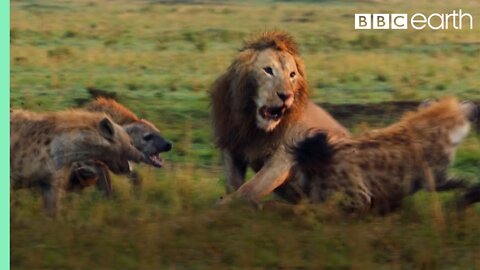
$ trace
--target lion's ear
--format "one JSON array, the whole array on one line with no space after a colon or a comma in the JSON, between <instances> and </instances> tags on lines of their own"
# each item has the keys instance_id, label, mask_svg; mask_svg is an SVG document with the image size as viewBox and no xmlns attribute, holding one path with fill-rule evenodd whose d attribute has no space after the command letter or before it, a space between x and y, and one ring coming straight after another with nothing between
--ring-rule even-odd
<instances>
[{"instance_id":1,"label":"lion's ear","mask_svg":"<svg viewBox=\"0 0 480 270\"><path fill-rule=\"evenodd\" d=\"M304 63L303 59L302 59L298 56L294 56L295 61L297 68L298 71L301 76L305 79L306 79L306 75Z\"/></svg>"},{"instance_id":2,"label":"lion's ear","mask_svg":"<svg viewBox=\"0 0 480 270\"><path fill-rule=\"evenodd\" d=\"M296 101L297 99L296 105L298 105L302 106L307 102L309 94L308 88L307 77L303 60L298 55L294 55L294 57L297 67L298 73L300 74L301 78L300 80L297 80L298 84L298 90L296 93Z\"/></svg>"},{"instance_id":3,"label":"lion's ear","mask_svg":"<svg viewBox=\"0 0 480 270\"><path fill-rule=\"evenodd\" d=\"M254 62L256 58L256 53L255 51L251 49L246 49L248 50L241 51L239 52L233 65L234 66L238 69L248 69L249 66L253 65Z\"/></svg>"}]
</instances>

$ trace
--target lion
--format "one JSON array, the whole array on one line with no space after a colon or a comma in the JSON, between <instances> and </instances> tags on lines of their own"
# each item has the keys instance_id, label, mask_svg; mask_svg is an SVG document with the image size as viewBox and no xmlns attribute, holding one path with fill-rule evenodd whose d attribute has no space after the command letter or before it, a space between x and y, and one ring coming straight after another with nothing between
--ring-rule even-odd
<instances>
[{"instance_id":1,"label":"lion","mask_svg":"<svg viewBox=\"0 0 480 270\"><path fill-rule=\"evenodd\" d=\"M135 147L143 154L143 162L157 168L161 168L164 162L160 154L164 152L169 152L172 148L172 143L168 141L161 135L159 130L155 125L148 121L140 118L127 108L113 99L100 97L89 103L84 109L95 112L103 112L110 116L117 124L121 125L131 138ZM88 186L96 183L98 188L103 191L108 196L111 192L110 179L108 171L102 163L91 160L74 164L73 169L70 176L71 184L76 190L80 190ZM139 186L141 182L141 178L136 171L132 171L128 175L134 186Z\"/></svg>"},{"instance_id":2,"label":"lion","mask_svg":"<svg viewBox=\"0 0 480 270\"><path fill-rule=\"evenodd\" d=\"M68 189L69 173L74 163L89 160L98 160L115 173L121 174L128 173L130 169L129 161L140 162L144 156L134 147L129 136L123 128L116 124L104 113L95 113L82 110L71 110L47 113L39 113L22 110L12 110L10 116L10 175L12 188L41 187L43 192L44 206L48 215L55 215L63 191Z\"/></svg>"},{"instance_id":3,"label":"lion","mask_svg":"<svg viewBox=\"0 0 480 270\"><path fill-rule=\"evenodd\" d=\"M269 31L254 36L246 42L224 74L215 81L210 90L211 108L216 146L222 150L225 171L227 192L233 194L219 203L225 203L235 197L240 197L256 201L273 191L292 202L298 201L299 197L293 186L285 183L293 183L300 177L292 170L294 162L286 147L290 142L301 140L305 135L305 131L313 128L325 131L329 134L329 139L334 140L349 136L349 132L328 113L310 101L304 64L298 52L298 46L290 34L280 31ZM252 168L256 173L252 179L245 183L245 175L247 167Z\"/></svg>"},{"instance_id":4,"label":"lion","mask_svg":"<svg viewBox=\"0 0 480 270\"><path fill-rule=\"evenodd\" d=\"M452 186L447 176L447 169L453 160L457 147L469 133L471 124L476 116L476 106L471 102L460 102L451 96L438 101L422 105L417 111L408 113L398 122L388 127L331 143L323 132L306 139L298 144L294 151L295 159L298 167L306 176L302 185L302 189L313 203L323 202L333 194L339 192L347 197L341 202L347 211L361 212L372 210L382 213L387 213L399 207L403 198L416 192L421 188L431 191L437 190L437 186Z\"/></svg>"}]
</instances>

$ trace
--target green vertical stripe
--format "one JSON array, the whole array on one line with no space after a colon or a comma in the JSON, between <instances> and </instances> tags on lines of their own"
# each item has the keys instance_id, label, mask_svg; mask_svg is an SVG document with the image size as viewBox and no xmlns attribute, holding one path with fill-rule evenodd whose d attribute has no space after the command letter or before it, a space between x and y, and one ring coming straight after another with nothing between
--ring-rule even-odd
<instances>
[{"instance_id":1,"label":"green vertical stripe","mask_svg":"<svg viewBox=\"0 0 480 270\"><path fill-rule=\"evenodd\" d=\"M1 0L0 3L0 77L0 157L0 173L2 176L0 191L0 212L1 216L0 225L0 269L10 269L10 228L9 215L10 205L9 200L10 190L9 171L10 173L9 164L9 103L10 65L10 13L10 5L8 0Z\"/></svg>"}]
</instances>

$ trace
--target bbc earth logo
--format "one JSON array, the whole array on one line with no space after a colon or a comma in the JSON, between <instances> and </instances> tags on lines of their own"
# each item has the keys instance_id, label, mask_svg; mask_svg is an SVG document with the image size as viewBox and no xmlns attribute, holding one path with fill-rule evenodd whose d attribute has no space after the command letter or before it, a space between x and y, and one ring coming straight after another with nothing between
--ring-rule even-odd
<instances>
[{"instance_id":1,"label":"bbc earth logo","mask_svg":"<svg viewBox=\"0 0 480 270\"><path fill-rule=\"evenodd\" d=\"M421 13L417 13L411 16L404 13L369 13L355 14L355 29L365 30L366 29L390 29L394 30L409 29L410 27L417 30L427 29L438 30L446 30L450 29L459 30L466 29L473 30L473 18L471 14L465 13L460 9L459 11L454 10L450 13L433 13L429 15L425 15Z\"/></svg>"}]
</instances>

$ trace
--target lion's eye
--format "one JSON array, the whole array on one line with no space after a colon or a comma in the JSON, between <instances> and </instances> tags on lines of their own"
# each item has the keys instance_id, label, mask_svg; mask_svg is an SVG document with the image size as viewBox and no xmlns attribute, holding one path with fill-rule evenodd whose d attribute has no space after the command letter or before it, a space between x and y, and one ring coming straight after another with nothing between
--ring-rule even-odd
<instances>
[{"instance_id":1,"label":"lion's eye","mask_svg":"<svg viewBox=\"0 0 480 270\"><path fill-rule=\"evenodd\" d=\"M295 72L291 72L290 74L290 78L294 78L296 75L296 73Z\"/></svg>"},{"instance_id":2,"label":"lion's eye","mask_svg":"<svg viewBox=\"0 0 480 270\"><path fill-rule=\"evenodd\" d=\"M263 70L268 74L273 76L273 69L270 67L264 67Z\"/></svg>"}]
</instances>

